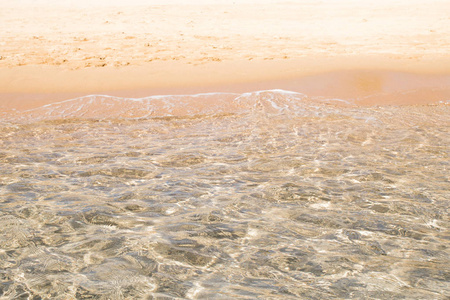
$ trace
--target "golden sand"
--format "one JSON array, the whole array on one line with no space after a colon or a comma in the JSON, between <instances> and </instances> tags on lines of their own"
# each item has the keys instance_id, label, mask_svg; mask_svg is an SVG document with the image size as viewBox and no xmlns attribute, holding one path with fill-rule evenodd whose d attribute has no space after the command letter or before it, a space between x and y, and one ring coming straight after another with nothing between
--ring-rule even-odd
<instances>
[{"instance_id":1,"label":"golden sand","mask_svg":"<svg viewBox=\"0 0 450 300\"><path fill-rule=\"evenodd\" d=\"M24 109L87 94L104 94L137 97L159 94L179 94L218 91L239 92L275 88L286 89L325 97L358 98L362 104L424 104L450 98L450 19L447 13L450 9L449 1L378 1L374 3L353 0L335 1L308 0L291 2L261 1L256 5L250 1L198 1L187 4L182 1L149 1L135 0L127 3L99 1L89 4L86 0L75 4L54 3L50 0L33 2L24 0L5 5L0 12L1 35L0 46L0 109ZM405 91L412 91L403 97Z\"/></svg>"}]
</instances>

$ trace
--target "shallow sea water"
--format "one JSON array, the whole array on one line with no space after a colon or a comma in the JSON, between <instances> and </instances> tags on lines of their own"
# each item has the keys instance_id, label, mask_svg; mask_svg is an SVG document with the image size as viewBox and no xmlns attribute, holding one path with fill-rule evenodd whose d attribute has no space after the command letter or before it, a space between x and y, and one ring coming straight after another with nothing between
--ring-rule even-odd
<instances>
[{"instance_id":1,"label":"shallow sea water","mask_svg":"<svg viewBox=\"0 0 450 300\"><path fill-rule=\"evenodd\" d=\"M241 95L227 94L126 100L107 96L90 96L43 107L0 122L0 299L383 299L446 299L450 296L449 185L450 105L443 105L363 108L343 103L309 98L301 94L279 91L267 91Z\"/></svg>"}]
</instances>

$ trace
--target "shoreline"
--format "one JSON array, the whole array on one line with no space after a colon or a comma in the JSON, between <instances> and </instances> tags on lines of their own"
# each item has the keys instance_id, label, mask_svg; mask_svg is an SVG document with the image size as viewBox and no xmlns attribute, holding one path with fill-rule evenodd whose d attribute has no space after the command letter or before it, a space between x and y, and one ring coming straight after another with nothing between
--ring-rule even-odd
<instances>
[{"instance_id":1,"label":"shoreline","mask_svg":"<svg viewBox=\"0 0 450 300\"><path fill-rule=\"evenodd\" d=\"M260 90L281 89L304 93L309 96L352 100L361 105L424 105L450 99L450 58L417 61L383 58L375 56L354 56L350 57L331 57L275 60L210 62L199 65L195 65L180 61L172 62L155 62L137 66L90 68L71 70L61 66L32 65L8 68L0 68L0 110L4 112L11 110L25 110L60 101L92 94L103 94L128 98L138 98L157 95L177 95L216 92L225 92L242 93Z\"/></svg>"},{"instance_id":2,"label":"shoreline","mask_svg":"<svg viewBox=\"0 0 450 300\"><path fill-rule=\"evenodd\" d=\"M446 13L450 7L446 0L409 0L368 2L355 0L327 1L314 0L286 1L265 0L256 2L251 0L196 0L188 3L180 0L167 0L93 1L19 0L5 5L0 13L0 25L4 25L0 41L0 111L31 108L88 94L105 94L124 97L142 97L154 95L193 94L208 92L244 92L272 89L284 89L315 96L358 100L361 105L388 104L426 104L450 99L450 19Z\"/></svg>"}]
</instances>

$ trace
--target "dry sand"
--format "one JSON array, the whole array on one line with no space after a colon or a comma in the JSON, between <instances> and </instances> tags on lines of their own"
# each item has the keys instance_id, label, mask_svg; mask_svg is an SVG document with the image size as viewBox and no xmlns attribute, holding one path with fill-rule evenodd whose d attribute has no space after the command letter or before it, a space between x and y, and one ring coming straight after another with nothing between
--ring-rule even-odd
<instances>
[{"instance_id":1,"label":"dry sand","mask_svg":"<svg viewBox=\"0 0 450 300\"><path fill-rule=\"evenodd\" d=\"M450 98L450 2L446 0L422 0L360 1L354 0L242 1L180 1L144 0L124 1L87 1L17 0L1 4L0 21L0 110L23 109L82 95L98 93L134 97L162 94L172 94L220 91L243 91L277 88L287 89L317 96L348 98L358 98L361 104L424 104Z\"/></svg>"}]
</instances>

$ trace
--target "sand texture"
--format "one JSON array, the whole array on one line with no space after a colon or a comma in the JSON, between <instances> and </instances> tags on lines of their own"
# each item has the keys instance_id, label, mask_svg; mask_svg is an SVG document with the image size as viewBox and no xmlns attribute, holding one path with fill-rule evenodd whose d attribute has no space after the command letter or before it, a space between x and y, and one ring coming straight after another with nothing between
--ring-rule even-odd
<instances>
[{"instance_id":1,"label":"sand texture","mask_svg":"<svg viewBox=\"0 0 450 300\"><path fill-rule=\"evenodd\" d=\"M22 0L11 3L4 3L0 15L0 107L28 106L40 99L45 102L94 93L119 94L123 96L146 96L157 93L201 92L214 90L243 91L261 88L282 88L294 86L300 92L316 92L308 84L282 84L278 81L292 80L334 71L361 70L389 71L441 75L450 73L450 2L441 0L425 1L323 1L313 0L291 1L215 1L131 1L126 3L119 1L37 1ZM327 87L328 94L343 97L342 89L350 89L355 81L364 82L363 96L368 96L366 85L376 86L393 76L369 77L366 72L363 78L359 75L350 81L340 79ZM450 81L448 76L426 86L430 89L445 89ZM383 92L382 85L376 92ZM340 92L335 87L338 83Z\"/></svg>"}]
</instances>

